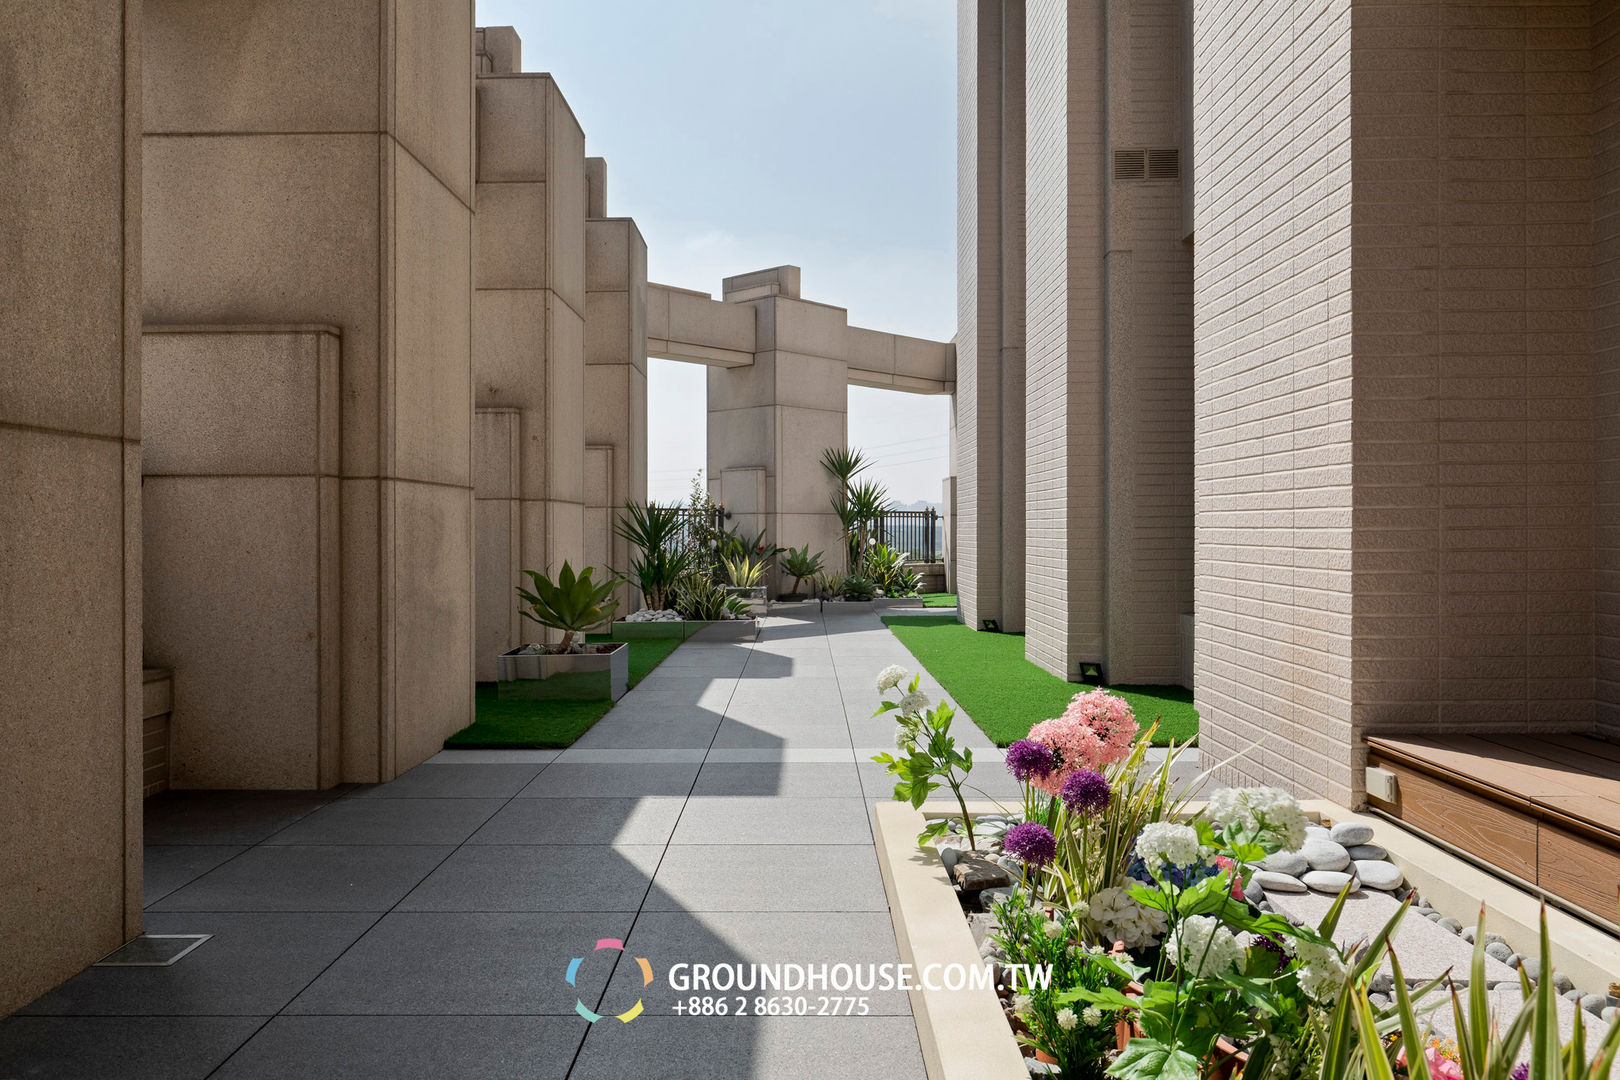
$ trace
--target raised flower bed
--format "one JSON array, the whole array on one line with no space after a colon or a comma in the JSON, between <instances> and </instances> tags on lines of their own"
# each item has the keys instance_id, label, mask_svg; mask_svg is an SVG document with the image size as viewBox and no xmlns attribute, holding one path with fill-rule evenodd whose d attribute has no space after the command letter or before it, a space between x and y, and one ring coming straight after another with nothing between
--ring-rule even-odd
<instances>
[{"instance_id":1,"label":"raised flower bed","mask_svg":"<svg viewBox=\"0 0 1620 1080\"><path fill-rule=\"evenodd\" d=\"M1365 820L1337 808L1305 807L1275 789L1222 789L1200 804L1172 791L1169 762L1148 767L1132 721L1096 692L1078 695L1068 715L1031 730L1031 739L1008 749L1007 766L1025 786L1020 806L966 801L962 794L972 762L950 739L950 706L929 703L916 682L878 711L896 714L898 753L878 756L896 778L899 804L877 808L879 856L903 958L916 965L988 963L1004 976L1026 964L1052 964L1053 979L1002 986L1001 993L912 992L929 1075L1010 1080L1032 1074L1197 1080L1237 1077L1437 1077L1453 1080L1505 1080L1516 1059L1524 1067L1511 1075L1564 1080L1607 1075L1620 1032L1570 1002L1563 982L1546 978L1523 995L1496 957L1506 943L1479 920L1468 942L1433 911L1404 884L1411 847L1403 835L1375 853ZM1318 860L1337 861L1331 823L1361 858L1330 872L1289 858L1311 850ZM1260 866L1268 862L1295 874L1270 893L1254 888ZM899 691L903 673L880 674L879 692ZM1493 1028L1478 1018L1497 1014L1525 1019ZM1457 980L1458 1006L1438 987L1446 976ZM1585 1039L1585 1052L1559 1057L1559 1045ZM1551 952L1543 921L1538 953Z\"/></svg>"}]
</instances>

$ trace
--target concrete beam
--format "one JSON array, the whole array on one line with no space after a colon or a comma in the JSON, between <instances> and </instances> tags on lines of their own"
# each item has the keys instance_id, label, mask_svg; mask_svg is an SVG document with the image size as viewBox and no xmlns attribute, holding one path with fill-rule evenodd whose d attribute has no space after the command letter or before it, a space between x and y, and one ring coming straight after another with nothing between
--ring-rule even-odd
<instances>
[{"instance_id":1,"label":"concrete beam","mask_svg":"<svg viewBox=\"0 0 1620 1080\"><path fill-rule=\"evenodd\" d=\"M756 340L755 315L751 308L715 300L710 294L649 282L647 304L648 356L716 367L741 367L753 364Z\"/></svg>"}]
</instances>

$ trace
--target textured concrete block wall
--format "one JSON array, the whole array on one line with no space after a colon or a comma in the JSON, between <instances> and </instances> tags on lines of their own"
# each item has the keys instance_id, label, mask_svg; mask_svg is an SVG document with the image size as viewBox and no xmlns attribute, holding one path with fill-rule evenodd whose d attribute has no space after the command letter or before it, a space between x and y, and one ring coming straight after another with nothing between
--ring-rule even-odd
<instances>
[{"instance_id":1,"label":"textured concrete block wall","mask_svg":"<svg viewBox=\"0 0 1620 1080\"><path fill-rule=\"evenodd\" d=\"M1103 653L1109 680L1122 683L1177 683L1184 680L1180 621L1192 608L1192 423L1192 251L1183 217L1183 191L1191 172L1183 162L1182 179L1116 180L1107 186L1105 445L1106 566L1106 629ZM1108 149L1117 147L1170 148L1183 144L1183 31L1180 0L1147 0L1129 5L1109 5L1107 13L1106 137L1085 152L1085 177L1094 177L1108 168Z\"/></svg>"},{"instance_id":2,"label":"textured concrete block wall","mask_svg":"<svg viewBox=\"0 0 1620 1080\"><path fill-rule=\"evenodd\" d=\"M1593 148L1593 317L1594 551L1594 666L1597 727L1611 738L1620 738L1620 2L1597 0L1591 4L1591 40L1594 96L1591 129Z\"/></svg>"},{"instance_id":3,"label":"textured concrete block wall","mask_svg":"<svg viewBox=\"0 0 1620 1080\"><path fill-rule=\"evenodd\" d=\"M1027 6L1027 221L1026 426L1026 656L1061 677L1075 676L1079 660L1101 661L1104 648L1105 590L1104 470L1105 422L1104 291L1105 159L1104 28L1101 4L1089 0L1035 0Z\"/></svg>"},{"instance_id":4,"label":"textured concrete block wall","mask_svg":"<svg viewBox=\"0 0 1620 1080\"><path fill-rule=\"evenodd\" d=\"M583 131L552 77L543 74L500 73L478 77L477 186L473 355L476 403L479 408L518 408L521 424L518 488L521 494L517 558L519 567L555 573L567 560L578 570L591 561L585 549L585 489L587 300L586 181ZM505 608L479 610L485 639L510 621ZM511 646L545 634L531 623L517 629Z\"/></svg>"},{"instance_id":5,"label":"textured concrete block wall","mask_svg":"<svg viewBox=\"0 0 1620 1080\"><path fill-rule=\"evenodd\" d=\"M198 5L182 0L152 0L145 6L143 314L148 322L167 324L330 323L343 335L341 459L342 777L358 781L387 779L432 753L446 734L470 722L472 710L472 394L470 352L472 153L472 11L468 0L411 0L383 8L357 0L314 6L291 0L249 5Z\"/></svg>"},{"instance_id":6,"label":"textured concrete block wall","mask_svg":"<svg viewBox=\"0 0 1620 1080\"><path fill-rule=\"evenodd\" d=\"M1194 13L1194 107L1195 209L1194 302L1196 702L1201 714L1201 751L1213 763L1263 741L1261 748L1221 771L1226 782L1277 782L1337 799L1351 798L1351 274L1351 3L1347 0L1197 0Z\"/></svg>"},{"instance_id":7,"label":"textured concrete block wall","mask_svg":"<svg viewBox=\"0 0 1620 1080\"><path fill-rule=\"evenodd\" d=\"M20 1006L141 931L142 856L141 833L142 707L140 557L139 245L141 228L139 126L140 2L89 0L47 5L5 0L0 3L0 46L7 90L0 92L0 249L0 473L0 741L0 913L0 1017Z\"/></svg>"}]
</instances>

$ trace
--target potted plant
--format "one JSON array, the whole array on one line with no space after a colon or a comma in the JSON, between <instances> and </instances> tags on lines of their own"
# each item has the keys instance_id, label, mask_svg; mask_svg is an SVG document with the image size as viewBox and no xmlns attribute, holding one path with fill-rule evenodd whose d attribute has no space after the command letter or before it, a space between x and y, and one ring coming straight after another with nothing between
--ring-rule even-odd
<instances>
[{"instance_id":1,"label":"potted plant","mask_svg":"<svg viewBox=\"0 0 1620 1080\"><path fill-rule=\"evenodd\" d=\"M780 565L783 572L793 578L793 589L784 599L798 599L803 582L816 578L823 571L823 555L820 551L812 554L807 544L797 549L788 548L782 555Z\"/></svg>"},{"instance_id":2,"label":"potted plant","mask_svg":"<svg viewBox=\"0 0 1620 1080\"><path fill-rule=\"evenodd\" d=\"M750 611L756 610L756 605L763 605L765 601L765 589L761 582L765 568L763 563L745 553L734 556L722 557L721 564L727 581L726 592L747 604Z\"/></svg>"},{"instance_id":3,"label":"potted plant","mask_svg":"<svg viewBox=\"0 0 1620 1080\"><path fill-rule=\"evenodd\" d=\"M516 587L523 602L520 614L544 627L562 632L562 640L555 646L528 644L501 655L498 661L499 697L513 699L618 700L628 689L628 645L622 642L586 643L575 640L588 629L610 621L618 605L612 594L622 580L612 575L602 582L594 579L594 569L588 567L577 574L566 560L555 581L539 571L524 570L533 588Z\"/></svg>"}]
</instances>

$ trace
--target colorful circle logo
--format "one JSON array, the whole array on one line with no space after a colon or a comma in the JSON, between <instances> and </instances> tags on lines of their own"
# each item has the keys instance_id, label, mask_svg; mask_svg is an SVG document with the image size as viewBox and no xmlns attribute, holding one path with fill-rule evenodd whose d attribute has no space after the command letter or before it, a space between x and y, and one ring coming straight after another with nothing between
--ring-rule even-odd
<instances>
[{"instance_id":1,"label":"colorful circle logo","mask_svg":"<svg viewBox=\"0 0 1620 1080\"><path fill-rule=\"evenodd\" d=\"M604 1019L604 1015L595 1012L586 1006L582 1000L576 998L576 1012L591 1023ZM643 1002L639 998L629 1010L612 1016L626 1024L643 1012ZM575 957L569 963L566 974L566 981L571 986L577 986L576 980L577 974L584 961L584 957ZM624 946L621 939L598 939L593 952L608 949L624 952ZM643 976L643 986L649 985L653 980L653 974L649 961L642 957L634 957L635 961L640 968Z\"/></svg>"}]
</instances>

